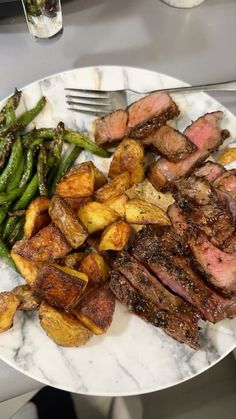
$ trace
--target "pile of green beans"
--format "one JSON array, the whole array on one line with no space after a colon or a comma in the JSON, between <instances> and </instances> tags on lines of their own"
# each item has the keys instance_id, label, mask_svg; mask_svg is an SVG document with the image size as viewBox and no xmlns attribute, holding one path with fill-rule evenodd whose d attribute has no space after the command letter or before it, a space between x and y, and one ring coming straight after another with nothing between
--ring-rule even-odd
<instances>
[{"instance_id":1,"label":"pile of green beans","mask_svg":"<svg viewBox=\"0 0 236 419\"><path fill-rule=\"evenodd\" d=\"M10 250L17 240L23 238L23 232L25 212L30 202L38 195L51 197L55 191L58 182L73 164L83 148L101 157L110 157L110 152L98 146L88 138L86 134L66 129L63 123L59 122L56 128L46 128L34 129L26 133L24 131L27 126L42 110L46 104L46 98L41 96L35 107L23 113L20 117L16 117L16 111L23 93L16 89L14 93L8 100L0 112L0 256L12 267L16 267L10 256ZM65 143L70 144L66 152L62 152Z\"/></svg>"}]
</instances>

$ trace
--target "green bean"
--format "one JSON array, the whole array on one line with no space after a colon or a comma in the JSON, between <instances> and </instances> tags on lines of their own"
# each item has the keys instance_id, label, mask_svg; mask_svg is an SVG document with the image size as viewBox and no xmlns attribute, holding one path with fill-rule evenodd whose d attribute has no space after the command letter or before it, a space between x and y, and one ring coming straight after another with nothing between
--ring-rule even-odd
<instances>
[{"instance_id":1,"label":"green bean","mask_svg":"<svg viewBox=\"0 0 236 419\"><path fill-rule=\"evenodd\" d=\"M0 195L0 205L3 205L11 202L15 200L15 199L20 197L24 191L25 187L21 188L18 187L13 190L8 191L1 194Z\"/></svg>"},{"instance_id":2,"label":"green bean","mask_svg":"<svg viewBox=\"0 0 236 419\"><path fill-rule=\"evenodd\" d=\"M37 140L40 144L44 142L44 140L51 139L53 139L55 134L55 129L51 128L43 128L39 129L35 129L31 131L28 132L22 136L22 139L24 147L28 147L31 146L32 142L35 140Z\"/></svg>"},{"instance_id":3,"label":"green bean","mask_svg":"<svg viewBox=\"0 0 236 419\"><path fill-rule=\"evenodd\" d=\"M2 169L4 167L10 153L15 139L14 135L11 133L9 133L1 142L0 161L0 169Z\"/></svg>"},{"instance_id":4,"label":"green bean","mask_svg":"<svg viewBox=\"0 0 236 419\"><path fill-rule=\"evenodd\" d=\"M0 126L1 126L6 123L10 123L6 121L6 117L9 119L8 113L13 110L14 112L17 107L18 107L20 100L22 92L15 89L15 91L13 95L7 100L6 104L2 110L0 112Z\"/></svg>"},{"instance_id":5,"label":"green bean","mask_svg":"<svg viewBox=\"0 0 236 419\"><path fill-rule=\"evenodd\" d=\"M27 152L25 166L23 175L19 184L19 187L23 187L27 184L31 177L33 169L34 161L34 155L32 150L30 148Z\"/></svg>"},{"instance_id":6,"label":"green bean","mask_svg":"<svg viewBox=\"0 0 236 419\"><path fill-rule=\"evenodd\" d=\"M13 175L8 183L7 187L7 191L11 191L19 187L19 184L21 180L24 170L25 159L22 155L22 158L17 169L16 170L14 176Z\"/></svg>"},{"instance_id":7,"label":"green bean","mask_svg":"<svg viewBox=\"0 0 236 419\"><path fill-rule=\"evenodd\" d=\"M7 241L10 248L13 247L13 246L18 239L19 239L19 235L23 233L24 219L24 217L20 217L17 222L15 227L11 234L9 236Z\"/></svg>"},{"instance_id":8,"label":"green bean","mask_svg":"<svg viewBox=\"0 0 236 419\"><path fill-rule=\"evenodd\" d=\"M46 196L48 195L48 191L46 185L46 174L47 158L46 149L42 146L41 148L38 156L37 171L39 182L39 191L41 196Z\"/></svg>"},{"instance_id":9,"label":"green bean","mask_svg":"<svg viewBox=\"0 0 236 419\"><path fill-rule=\"evenodd\" d=\"M14 176L14 174L17 168L20 163L22 156L22 146L21 141L19 136L18 136L15 141L13 145L11 155L8 163L6 167L0 176L0 192L4 191L6 187L7 183L8 180L10 176Z\"/></svg>"},{"instance_id":10,"label":"green bean","mask_svg":"<svg viewBox=\"0 0 236 419\"><path fill-rule=\"evenodd\" d=\"M4 242L0 239L0 257L1 257L5 260L8 265L14 269L16 269L15 263L14 262L11 257L8 249Z\"/></svg>"},{"instance_id":11,"label":"green bean","mask_svg":"<svg viewBox=\"0 0 236 419\"><path fill-rule=\"evenodd\" d=\"M46 103L46 98L43 96L37 103L35 107L28 111L27 111L20 116L15 122L11 123L8 124L0 128L0 135L5 135L10 131L15 131L19 130L29 124L41 111L45 105Z\"/></svg>"},{"instance_id":12,"label":"green bean","mask_svg":"<svg viewBox=\"0 0 236 419\"><path fill-rule=\"evenodd\" d=\"M50 188L50 195L51 197L54 193L56 188L56 186L59 181L69 169L73 164L78 157L81 152L81 149L76 146L73 147L68 149L64 156L62 157L61 161L58 166L58 169Z\"/></svg>"},{"instance_id":13,"label":"green bean","mask_svg":"<svg viewBox=\"0 0 236 419\"><path fill-rule=\"evenodd\" d=\"M11 203L7 203L9 204L6 204L0 207L0 224L1 226L3 222L7 215L8 211L11 206Z\"/></svg>"},{"instance_id":14,"label":"green bean","mask_svg":"<svg viewBox=\"0 0 236 419\"><path fill-rule=\"evenodd\" d=\"M64 133L65 131L64 124L63 122L59 122L56 129L55 130L55 134L52 144L51 142L51 147L53 155L54 155L55 159L59 161L60 157L61 159L62 147L63 149Z\"/></svg>"},{"instance_id":15,"label":"green bean","mask_svg":"<svg viewBox=\"0 0 236 419\"><path fill-rule=\"evenodd\" d=\"M12 210L8 211L8 215L11 216L18 216L18 217L22 216L26 214L26 209L22 209L24 210Z\"/></svg>"}]
</instances>

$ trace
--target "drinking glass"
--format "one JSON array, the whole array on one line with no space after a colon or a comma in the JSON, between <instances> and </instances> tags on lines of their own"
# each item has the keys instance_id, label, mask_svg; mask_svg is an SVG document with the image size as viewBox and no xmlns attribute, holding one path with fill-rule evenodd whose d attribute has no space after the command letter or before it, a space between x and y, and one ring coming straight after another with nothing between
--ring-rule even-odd
<instances>
[{"instance_id":1,"label":"drinking glass","mask_svg":"<svg viewBox=\"0 0 236 419\"><path fill-rule=\"evenodd\" d=\"M203 3L206 0L161 0L165 3L171 6L181 8L190 8L195 7Z\"/></svg>"},{"instance_id":2,"label":"drinking glass","mask_svg":"<svg viewBox=\"0 0 236 419\"><path fill-rule=\"evenodd\" d=\"M22 0L22 2L29 31L29 32L33 39L40 40L50 39L59 36L63 31L63 26L62 19L61 4L60 0Z\"/></svg>"}]
</instances>

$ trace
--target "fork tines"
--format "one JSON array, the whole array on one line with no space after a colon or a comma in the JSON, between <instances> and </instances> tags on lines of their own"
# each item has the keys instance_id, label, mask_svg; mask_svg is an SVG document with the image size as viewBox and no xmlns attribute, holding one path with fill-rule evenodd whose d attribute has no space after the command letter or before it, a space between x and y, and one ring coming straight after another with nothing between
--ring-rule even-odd
<instances>
[{"instance_id":1,"label":"fork tines","mask_svg":"<svg viewBox=\"0 0 236 419\"><path fill-rule=\"evenodd\" d=\"M108 113L112 110L110 97L108 92L104 91L96 91L87 89L65 88L66 91L72 92L76 92L76 94L66 94L66 101L69 106L68 110L70 110L83 113L99 115L100 116L104 115Z\"/></svg>"}]
</instances>

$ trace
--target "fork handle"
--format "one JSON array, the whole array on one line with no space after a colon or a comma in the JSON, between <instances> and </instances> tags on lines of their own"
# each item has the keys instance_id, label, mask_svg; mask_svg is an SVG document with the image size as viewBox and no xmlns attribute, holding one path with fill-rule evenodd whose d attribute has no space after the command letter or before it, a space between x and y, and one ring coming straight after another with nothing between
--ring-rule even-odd
<instances>
[{"instance_id":1,"label":"fork handle","mask_svg":"<svg viewBox=\"0 0 236 419\"><path fill-rule=\"evenodd\" d=\"M236 80L232 81L227 81L222 83L206 84L191 86L164 89L160 89L147 92L147 93L162 92L176 93L180 92L201 91L236 91ZM142 93L140 92L135 92L138 93Z\"/></svg>"}]
</instances>

